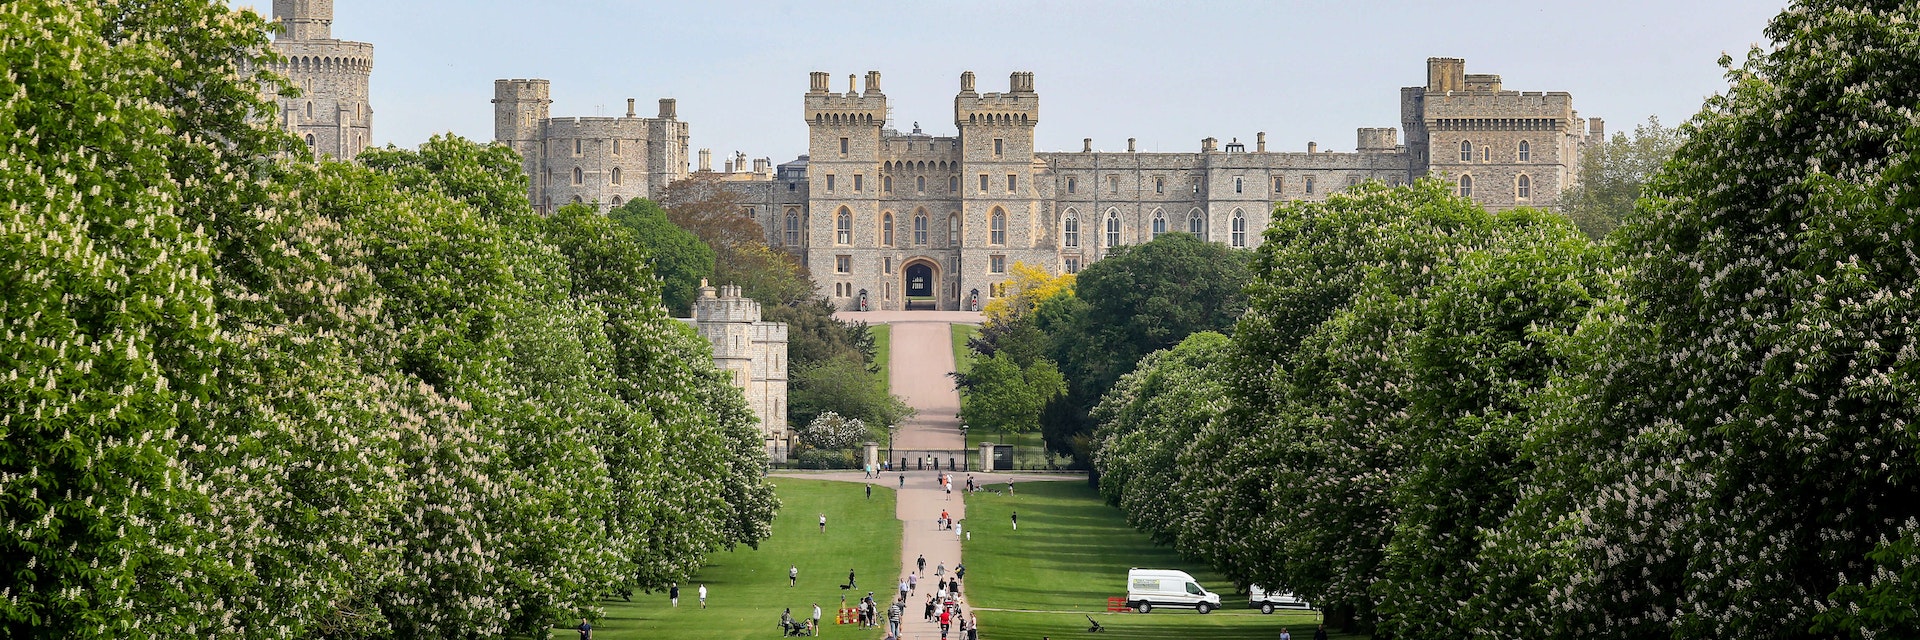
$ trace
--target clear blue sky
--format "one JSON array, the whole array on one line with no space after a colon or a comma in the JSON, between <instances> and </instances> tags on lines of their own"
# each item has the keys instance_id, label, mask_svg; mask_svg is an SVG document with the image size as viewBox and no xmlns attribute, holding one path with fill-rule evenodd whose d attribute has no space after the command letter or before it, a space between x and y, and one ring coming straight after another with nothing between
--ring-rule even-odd
<instances>
[{"instance_id":1,"label":"clear blue sky","mask_svg":"<svg viewBox=\"0 0 1920 640\"><path fill-rule=\"evenodd\" d=\"M1115 2L974 0L965 2L633 2L602 0L336 0L335 37L374 43L377 58L372 83L376 142L415 146L439 131L491 141L492 81L498 78L550 78L555 116L620 115L629 96L650 116L659 97L678 98L680 118L691 123L692 148L713 148L716 167L735 150L781 162L806 151L800 104L812 70L832 72L834 91L843 91L847 75L881 70L896 129L918 122L931 134L952 133L952 102L962 70L976 71L980 91L1004 91L1010 71L1034 71L1041 102L1038 146L1043 150L1077 150L1086 136L1100 149L1119 150L1134 136L1143 151L1194 151L1206 136L1250 142L1256 131L1267 131L1271 149L1295 149L1317 140L1323 149L1352 150L1355 127L1399 126L1398 87L1423 84L1427 56L1463 57L1470 73L1498 73L1508 90L1570 91L1582 116L1606 118L1610 131L1624 130L1652 115L1671 125L1694 115L1704 98L1726 87L1717 59L1724 51L1741 59L1784 3L1780 0L1677 2ZM235 2L269 9L270 0Z\"/></svg>"}]
</instances>

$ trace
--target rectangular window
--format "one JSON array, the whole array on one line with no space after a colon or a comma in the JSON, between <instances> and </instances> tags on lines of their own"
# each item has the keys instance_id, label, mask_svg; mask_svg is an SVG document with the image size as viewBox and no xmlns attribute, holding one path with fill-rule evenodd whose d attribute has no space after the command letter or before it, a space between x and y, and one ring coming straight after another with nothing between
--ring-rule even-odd
<instances>
[{"instance_id":1,"label":"rectangular window","mask_svg":"<svg viewBox=\"0 0 1920 640\"><path fill-rule=\"evenodd\" d=\"M926 190L926 180L925 176L918 176L916 179L916 186L918 194L924 194Z\"/></svg>"},{"instance_id":2,"label":"rectangular window","mask_svg":"<svg viewBox=\"0 0 1920 640\"><path fill-rule=\"evenodd\" d=\"M612 150L612 155L618 157L621 153L621 141L618 139L613 139L611 144Z\"/></svg>"},{"instance_id":3,"label":"rectangular window","mask_svg":"<svg viewBox=\"0 0 1920 640\"><path fill-rule=\"evenodd\" d=\"M863 187L863 174L856 174L853 178L853 189L856 193L862 191Z\"/></svg>"},{"instance_id":4,"label":"rectangular window","mask_svg":"<svg viewBox=\"0 0 1920 640\"><path fill-rule=\"evenodd\" d=\"M578 156L582 155L583 149L583 141L580 139L574 139L574 146L573 155Z\"/></svg>"},{"instance_id":5,"label":"rectangular window","mask_svg":"<svg viewBox=\"0 0 1920 640\"><path fill-rule=\"evenodd\" d=\"M894 272L893 265L891 257L885 257L883 263L884 273L891 274Z\"/></svg>"},{"instance_id":6,"label":"rectangular window","mask_svg":"<svg viewBox=\"0 0 1920 640\"><path fill-rule=\"evenodd\" d=\"M1156 194L1164 194L1164 179L1156 177L1154 180L1154 189Z\"/></svg>"},{"instance_id":7,"label":"rectangular window","mask_svg":"<svg viewBox=\"0 0 1920 640\"><path fill-rule=\"evenodd\" d=\"M1304 192L1309 195L1314 194L1315 188L1315 178L1310 176L1305 179Z\"/></svg>"},{"instance_id":8,"label":"rectangular window","mask_svg":"<svg viewBox=\"0 0 1920 640\"><path fill-rule=\"evenodd\" d=\"M1284 190L1284 178L1277 176L1273 178L1273 186L1272 190L1274 195L1279 196Z\"/></svg>"},{"instance_id":9,"label":"rectangular window","mask_svg":"<svg viewBox=\"0 0 1920 640\"><path fill-rule=\"evenodd\" d=\"M835 259L835 273L847 274L851 272L851 255L838 255Z\"/></svg>"},{"instance_id":10,"label":"rectangular window","mask_svg":"<svg viewBox=\"0 0 1920 640\"><path fill-rule=\"evenodd\" d=\"M997 138L994 141L994 150L993 152L996 157L1003 155L1004 150L1003 139Z\"/></svg>"},{"instance_id":11,"label":"rectangular window","mask_svg":"<svg viewBox=\"0 0 1920 640\"><path fill-rule=\"evenodd\" d=\"M1075 193L1077 184L1075 179L1071 177L1067 179L1066 186L1066 191L1071 194L1071 193Z\"/></svg>"},{"instance_id":12,"label":"rectangular window","mask_svg":"<svg viewBox=\"0 0 1920 640\"><path fill-rule=\"evenodd\" d=\"M1065 259L1065 269L1068 274L1077 274L1080 266L1080 260L1078 256L1070 256Z\"/></svg>"},{"instance_id":13,"label":"rectangular window","mask_svg":"<svg viewBox=\"0 0 1920 640\"><path fill-rule=\"evenodd\" d=\"M1237 177L1234 180L1234 190L1236 194L1243 193L1243 178Z\"/></svg>"},{"instance_id":14,"label":"rectangular window","mask_svg":"<svg viewBox=\"0 0 1920 640\"><path fill-rule=\"evenodd\" d=\"M986 174L979 174L979 188L980 192L985 193L989 188L989 176Z\"/></svg>"},{"instance_id":15,"label":"rectangular window","mask_svg":"<svg viewBox=\"0 0 1920 640\"><path fill-rule=\"evenodd\" d=\"M1017 192L1017 174L1007 174L1007 190L1009 194Z\"/></svg>"},{"instance_id":16,"label":"rectangular window","mask_svg":"<svg viewBox=\"0 0 1920 640\"><path fill-rule=\"evenodd\" d=\"M1006 264L1004 255L991 255L990 260L989 269L990 273L1000 274L1006 272Z\"/></svg>"},{"instance_id":17,"label":"rectangular window","mask_svg":"<svg viewBox=\"0 0 1920 640\"><path fill-rule=\"evenodd\" d=\"M830 193L834 191L835 187L835 177L832 173L825 176L825 190Z\"/></svg>"},{"instance_id":18,"label":"rectangular window","mask_svg":"<svg viewBox=\"0 0 1920 640\"><path fill-rule=\"evenodd\" d=\"M849 153L849 138L843 137L839 139L840 145L840 154L844 156Z\"/></svg>"}]
</instances>

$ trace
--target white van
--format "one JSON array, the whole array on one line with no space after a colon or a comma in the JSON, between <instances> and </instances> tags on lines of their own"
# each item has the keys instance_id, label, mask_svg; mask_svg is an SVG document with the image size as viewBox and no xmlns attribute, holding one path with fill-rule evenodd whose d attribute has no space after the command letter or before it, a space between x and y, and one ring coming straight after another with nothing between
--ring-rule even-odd
<instances>
[{"instance_id":1,"label":"white van","mask_svg":"<svg viewBox=\"0 0 1920 640\"><path fill-rule=\"evenodd\" d=\"M1156 607L1193 608L1203 615L1220 608L1220 596L1201 587L1193 577L1183 571L1133 568L1128 573L1126 604L1139 613L1148 613Z\"/></svg>"},{"instance_id":2,"label":"white van","mask_svg":"<svg viewBox=\"0 0 1920 640\"><path fill-rule=\"evenodd\" d=\"M1304 600L1290 593L1276 592L1268 592L1262 587L1258 585L1250 585L1248 589L1250 606L1259 609L1264 614L1271 614L1277 609L1297 609L1308 610L1312 609L1311 605Z\"/></svg>"}]
</instances>

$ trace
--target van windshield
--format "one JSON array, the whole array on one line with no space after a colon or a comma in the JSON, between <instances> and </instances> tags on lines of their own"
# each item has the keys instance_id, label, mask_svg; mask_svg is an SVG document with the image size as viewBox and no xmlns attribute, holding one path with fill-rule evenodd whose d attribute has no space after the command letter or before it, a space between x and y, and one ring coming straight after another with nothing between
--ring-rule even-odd
<instances>
[{"instance_id":1,"label":"van windshield","mask_svg":"<svg viewBox=\"0 0 1920 640\"><path fill-rule=\"evenodd\" d=\"M1194 595L1204 595L1204 591L1197 583L1191 582L1187 582L1185 586L1187 593Z\"/></svg>"}]
</instances>

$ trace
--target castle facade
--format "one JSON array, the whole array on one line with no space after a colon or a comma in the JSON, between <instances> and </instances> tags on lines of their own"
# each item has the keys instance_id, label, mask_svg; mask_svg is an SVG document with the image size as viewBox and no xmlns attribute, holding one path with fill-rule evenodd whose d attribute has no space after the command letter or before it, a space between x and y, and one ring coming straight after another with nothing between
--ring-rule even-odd
<instances>
[{"instance_id":1,"label":"castle facade","mask_svg":"<svg viewBox=\"0 0 1920 640\"><path fill-rule=\"evenodd\" d=\"M268 97L279 105L280 125L302 139L314 154L349 160L371 144L372 109L369 100L369 83L373 62L373 45L332 38L333 0L273 0L273 20L281 27L271 46L284 60L272 65L272 70L290 79L299 90L298 95L271 93Z\"/></svg>"},{"instance_id":2,"label":"castle facade","mask_svg":"<svg viewBox=\"0 0 1920 640\"><path fill-rule=\"evenodd\" d=\"M657 118L637 117L634 100L628 99L625 117L550 117L549 81L542 79L503 79L495 81L495 142L515 149L522 157L530 183L531 203L543 213L569 203L595 203L604 211L635 198L655 197L670 183L687 177L688 124L677 119L675 99L660 99Z\"/></svg>"},{"instance_id":3,"label":"castle facade","mask_svg":"<svg viewBox=\"0 0 1920 640\"><path fill-rule=\"evenodd\" d=\"M1197 153L1143 153L1094 151L1091 138L1076 152L1037 152L1033 141L1040 114L1033 73L1013 72L1006 92L978 92L972 71L962 74L953 109L957 136L935 136L889 128L879 72L849 78L846 93L831 92L829 73L815 72L801 106L809 131L809 154L768 173L758 161L752 173L723 174L721 184L738 193L744 215L760 223L770 244L801 255L821 293L842 309L978 309L999 292L1013 264L1022 262L1060 273L1073 273L1119 246L1149 241L1162 233L1185 232L1234 247L1257 247L1277 202L1315 200L1370 180L1395 186L1433 174L1489 208L1556 207L1560 192L1575 180L1583 147L1603 139L1603 122L1579 118L1568 93L1506 91L1497 75L1466 73L1463 59L1431 58L1425 85L1401 89L1402 141L1394 128L1359 128L1354 150L1269 151L1263 133L1256 134L1253 151L1238 141L1201 140Z\"/></svg>"}]
</instances>

